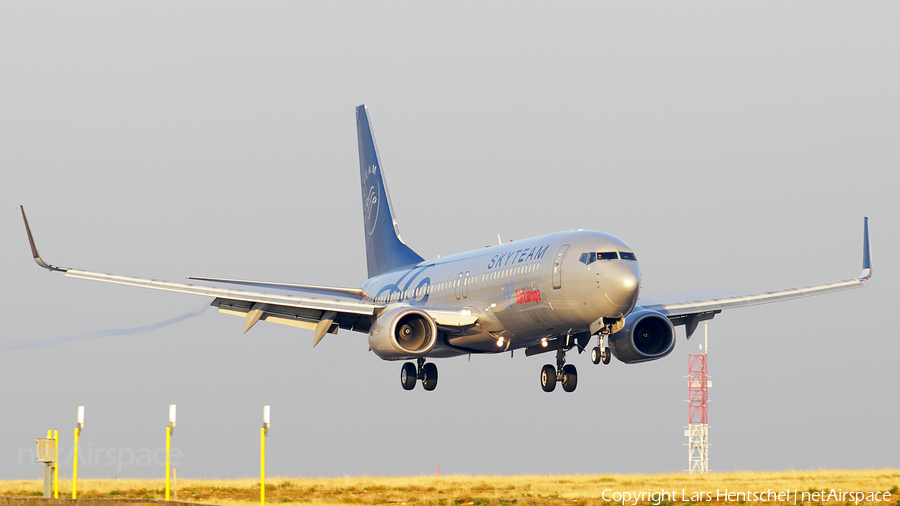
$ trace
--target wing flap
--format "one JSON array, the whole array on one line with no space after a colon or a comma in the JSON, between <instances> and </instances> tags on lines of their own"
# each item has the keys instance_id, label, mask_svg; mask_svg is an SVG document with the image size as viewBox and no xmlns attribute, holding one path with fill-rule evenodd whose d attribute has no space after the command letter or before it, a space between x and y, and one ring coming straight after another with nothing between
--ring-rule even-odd
<instances>
[{"instance_id":1,"label":"wing flap","mask_svg":"<svg viewBox=\"0 0 900 506\"><path fill-rule=\"evenodd\" d=\"M303 314L289 310L297 308L274 307L267 306L259 317L259 320L274 323L310 330L317 330L321 316L330 312L317 311ZM211 304L215 307L217 307L220 313L246 318L252 309L238 303L240 301L230 301L221 299L217 299ZM337 334L340 324L333 321L328 326L326 333Z\"/></svg>"}]
</instances>

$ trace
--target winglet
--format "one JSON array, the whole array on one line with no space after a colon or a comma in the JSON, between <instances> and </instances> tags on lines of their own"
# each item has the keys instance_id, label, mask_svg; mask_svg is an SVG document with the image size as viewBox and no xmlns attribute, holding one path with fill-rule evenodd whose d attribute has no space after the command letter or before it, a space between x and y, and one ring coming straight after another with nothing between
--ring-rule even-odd
<instances>
[{"instance_id":1,"label":"winglet","mask_svg":"<svg viewBox=\"0 0 900 506\"><path fill-rule=\"evenodd\" d=\"M65 272L69 269L54 266L45 262L40 256L36 247L30 227L22 205L20 207L32 253L35 261L40 267L53 271Z\"/></svg>"},{"instance_id":2,"label":"winglet","mask_svg":"<svg viewBox=\"0 0 900 506\"><path fill-rule=\"evenodd\" d=\"M870 254L868 223L868 217L864 217L864 230L863 253L863 269L858 279L864 281L871 278L873 272Z\"/></svg>"}]
</instances>

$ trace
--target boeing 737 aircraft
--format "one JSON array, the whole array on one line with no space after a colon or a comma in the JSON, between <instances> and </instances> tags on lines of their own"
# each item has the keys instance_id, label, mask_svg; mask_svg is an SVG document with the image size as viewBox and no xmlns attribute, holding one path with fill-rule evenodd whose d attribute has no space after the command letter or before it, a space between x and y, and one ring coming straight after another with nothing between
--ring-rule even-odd
<instances>
[{"instance_id":1,"label":"boeing 737 aircraft","mask_svg":"<svg viewBox=\"0 0 900 506\"><path fill-rule=\"evenodd\" d=\"M523 348L526 356L555 351L557 363L544 365L540 375L543 391L552 392L559 381L567 393L577 389L577 369L566 361L566 353L574 348L584 352L595 335L598 343L591 351L592 363L609 363L611 355L628 364L660 359L674 351L676 326L684 325L689 339L701 321L709 320L722 310L805 297L859 287L872 276L867 219L863 223L863 271L859 277L836 282L764 293L674 303L637 305L641 276L637 254L621 239L598 231L559 232L426 261L401 240L365 105L356 108L364 227L369 279L358 289L191 277L202 284L185 284L91 272L47 264L39 255L23 207L22 213L34 260L42 267L72 277L211 297L219 312L243 317L245 334L260 320L314 330L314 347L327 334L336 334L341 329L367 333L369 349L383 360L411 360L401 367L401 387L411 391L419 379L429 392L437 386L438 371L431 359L473 354L500 353Z\"/></svg>"}]
</instances>

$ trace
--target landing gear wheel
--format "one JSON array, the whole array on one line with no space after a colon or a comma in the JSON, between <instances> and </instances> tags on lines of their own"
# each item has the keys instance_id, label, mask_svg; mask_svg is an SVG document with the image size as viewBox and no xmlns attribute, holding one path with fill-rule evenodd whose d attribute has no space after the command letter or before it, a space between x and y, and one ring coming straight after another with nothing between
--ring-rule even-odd
<instances>
[{"instance_id":1,"label":"landing gear wheel","mask_svg":"<svg viewBox=\"0 0 900 506\"><path fill-rule=\"evenodd\" d=\"M427 391L431 391L435 389L437 385L438 379L438 371L436 365L433 363L425 363L422 369L423 375L422 380L423 388Z\"/></svg>"},{"instance_id":2,"label":"landing gear wheel","mask_svg":"<svg viewBox=\"0 0 900 506\"><path fill-rule=\"evenodd\" d=\"M401 385L404 390L411 390L415 387L417 379L417 373L415 364L408 362L403 364L400 377Z\"/></svg>"},{"instance_id":3,"label":"landing gear wheel","mask_svg":"<svg viewBox=\"0 0 900 506\"><path fill-rule=\"evenodd\" d=\"M542 367L541 372L541 384L543 391L548 392L552 392L555 388L557 380L557 372L555 367L549 364L547 364Z\"/></svg>"},{"instance_id":4,"label":"landing gear wheel","mask_svg":"<svg viewBox=\"0 0 900 506\"><path fill-rule=\"evenodd\" d=\"M576 388L577 384L577 371L575 366L571 364L568 364L564 366L561 377L562 385L564 391L569 393L573 392Z\"/></svg>"},{"instance_id":5,"label":"landing gear wheel","mask_svg":"<svg viewBox=\"0 0 900 506\"><path fill-rule=\"evenodd\" d=\"M609 364L611 359L611 355L609 347L605 347L602 354L602 362L605 366Z\"/></svg>"},{"instance_id":6,"label":"landing gear wheel","mask_svg":"<svg viewBox=\"0 0 900 506\"><path fill-rule=\"evenodd\" d=\"M591 359L592 363L596 365L600 363L602 359L602 353L599 347L594 347L591 352Z\"/></svg>"}]
</instances>

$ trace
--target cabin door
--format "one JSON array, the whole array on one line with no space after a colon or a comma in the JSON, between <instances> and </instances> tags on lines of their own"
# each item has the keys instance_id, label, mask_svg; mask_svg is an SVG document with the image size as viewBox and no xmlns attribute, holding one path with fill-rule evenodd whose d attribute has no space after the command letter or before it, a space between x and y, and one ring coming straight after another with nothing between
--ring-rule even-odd
<instances>
[{"instance_id":1,"label":"cabin door","mask_svg":"<svg viewBox=\"0 0 900 506\"><path fill-rule=\"evenodd\" d=\"M552 268L552 272L553 288L557 289L561 288L561 265L564 257L570 245L566 244L560 247L553 261Z\"/></svg>"}]
</instances>

